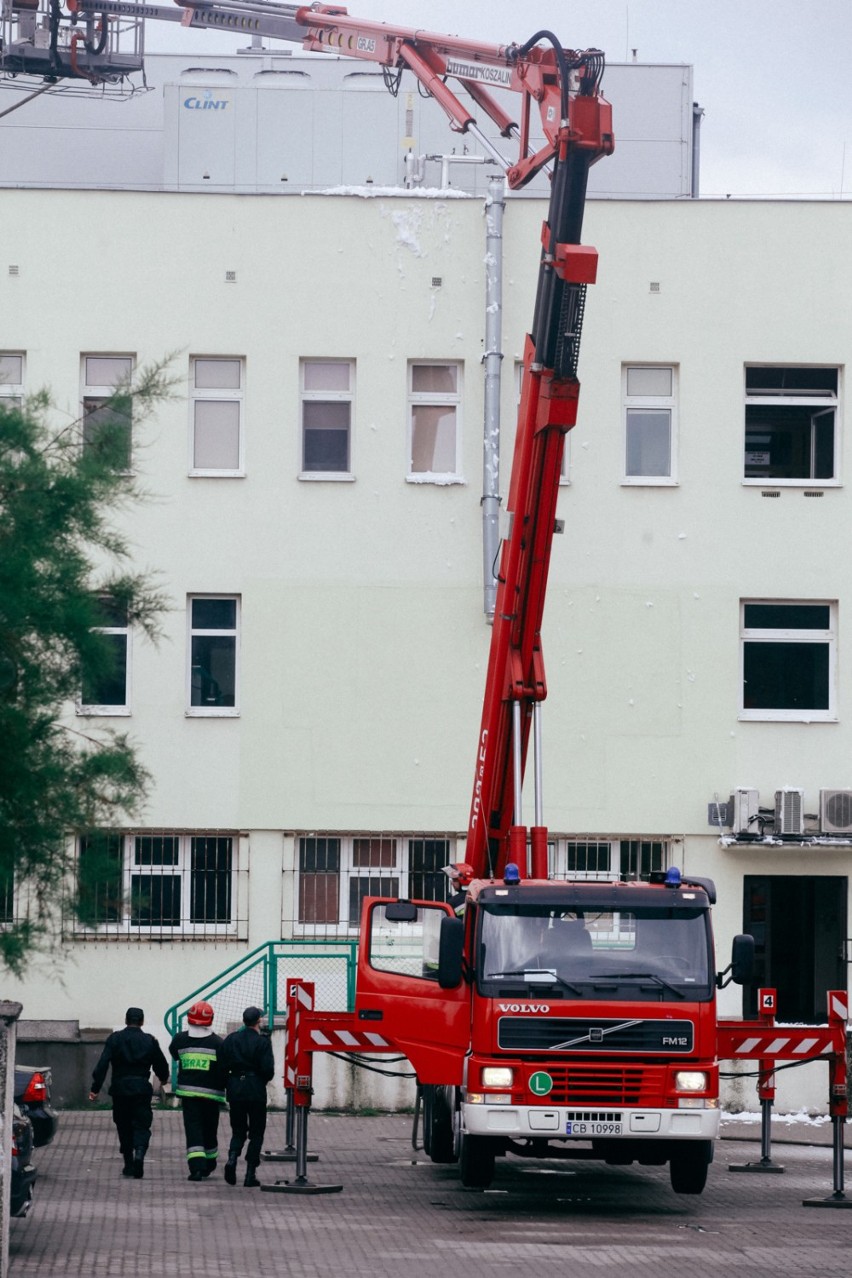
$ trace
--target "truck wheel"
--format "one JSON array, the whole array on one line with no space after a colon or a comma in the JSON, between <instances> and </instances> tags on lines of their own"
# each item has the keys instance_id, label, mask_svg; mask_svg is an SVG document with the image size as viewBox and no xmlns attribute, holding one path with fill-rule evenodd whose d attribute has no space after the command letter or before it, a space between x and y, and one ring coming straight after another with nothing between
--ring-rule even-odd
<instances>
[{"instance_id":1,"label":"truck wheel","mask_svg":"<svg viewBox=\"0 0 852 1278\"><path fill-rule=\"evenodd\" d=\"M670 1160L670 1177L672 1189L678 1194L700 1194L705 1188L709 1164L712 1159L712 1144L708 1141L686 1143L682 1149L673 1154Z\"/></svg>"},{"instance_id":2,"label":"truck wheel","mask_svg":"<svg viewBox=\"0 0 852 1278\"><path fill-rule=\"evenodd\" d=\"M427 1085L423 1087L424 1105L424 1150L433 1162L441 1164L452 1163L456 1161L453 1150L453 1133L452 1114L448 1103L445 1089L441 1086Z\"/></svg>"},{"instance_id":3,"label":"truck wheel","mask_svg":"<svg viewBox=\"0 0 852 1278\"><path fill-rule=\"evenodd\" d=\"M484 1189L489 1187L493 1179L495 1167L495 1156L492 1142L487 1138L462 1134L459 1162L461 1183L467 1188Z\"/></svg>"}]
</instances>

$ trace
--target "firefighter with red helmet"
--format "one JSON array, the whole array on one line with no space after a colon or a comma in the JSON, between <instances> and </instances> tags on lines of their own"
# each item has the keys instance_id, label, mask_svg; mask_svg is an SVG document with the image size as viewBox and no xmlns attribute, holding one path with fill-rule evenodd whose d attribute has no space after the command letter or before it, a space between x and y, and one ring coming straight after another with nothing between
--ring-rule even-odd
<instances>
[{"instance_id":1,"label":"firefighter with red helmet","mask_svg":"<svg viewBox=\"0 0 852 1278\"><path fill-rule=\"evenodd\" d=\"M220 1108L225 1104L225 1074L220 1057L222 1038L211 1030L215 1012L207 1001L198 1001L189 1008L187 1015L187 1029L175 1035L169 1046L169 1054L179 1063L175 1094L181 1098L186 1145L186 1154L190 1181L198 1182L210 1176L215 1169L218 1155L217 1137Z\"/></svg>"}]
</instances>

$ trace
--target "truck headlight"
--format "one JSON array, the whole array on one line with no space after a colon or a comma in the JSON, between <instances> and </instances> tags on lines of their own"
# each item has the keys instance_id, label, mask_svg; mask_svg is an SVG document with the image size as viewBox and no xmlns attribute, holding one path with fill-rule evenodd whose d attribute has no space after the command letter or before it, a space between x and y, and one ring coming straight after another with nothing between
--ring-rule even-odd
<instances>
[{"instance_id":1,"label":"truck headlight","mask_svg":"<svg viewBox=\"0 0 852 1278\"><path fill-rule=\"evenodd\" d=\"M485 1066L482 1070L481 1082L483 1087L510 1088L514 1085L514 1069L509 1067Z\"/></svg>"},{"instance_id":2,"label":"truck headlight","mask_svg":"<svg viewBox=\"0 0 852 1278\"><path fill-rule=\"evenodd\" d=\"M676 1091L694 1093L706 1090L708 1085L708 1076L706 1072L695 1070L676 1071L674 1079Z\"/></svg>"}]
</instances>

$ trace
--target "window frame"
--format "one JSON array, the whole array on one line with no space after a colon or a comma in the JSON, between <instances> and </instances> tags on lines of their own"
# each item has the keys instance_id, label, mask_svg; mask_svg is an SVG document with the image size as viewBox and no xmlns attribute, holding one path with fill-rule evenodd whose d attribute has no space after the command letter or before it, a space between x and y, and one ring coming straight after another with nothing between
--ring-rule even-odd
<instances>
[{"instance_id":1,"label":"window frame","mask_svg":"<svg viewBox=\"0 0 852 1278\"><path fill-rule=\"evenodd\" d=\"M218 593L197 592L187 595L186 621L187 633L186 653L186 717L213 718L234 718L240 716L240 697L241 595L234 593ZM218 637L234 636L234 705L197 705L192 703L193 677L193 638L196 634ZM224 627L205 628L193 626L193 603L197 600L233 601L235 605L234 629Z\"/></svg>"},{"instance_id":2,"label":"window frame","mask_svg":"<svg viewBox=\"0 0 852 1278\"><path fill-rule=\"evenodd\" d=\"M188 473L190 477L217 478L241 478L245 476L245 410L246 388L246 360L244 356L228 355L195 355L190 357L189 382L189 444ZM238 407L237 434L237 467L205 467L195 465L196 437L196 405L202 402L236 403ZM201 363L236 363L239 369L239 388L201 387L196 386L197 365Z\"/></svg>"},{"instance_id":3,"label":"window frame","mask_svg":"<svg viewBox=\"0 0 852 1278\"><path fill-rule=\"evenodd\" d=\"M799 363L783 362L778 363L748 362L743 367L743 436L742 481L744 486L766 488L827 488L840 486L841 437L842 369L838 364ZM769 475L745 475L749 430L748 407L793 406L803 409L812 409L811 424L820 411L833 411L834 416L832 453L833 473L831 477L819 478L805 476L783 477ZM748 393L748 372L755 369L823 371L834 373L836 380L836 391L810 395L804 392L790 392L786 394L782 391L761 395ZM812 436L810 447L811 470L814 469L814 441Z\"/></svg>"},{"instance_id":4,"label":"window frame","mask_svg":"<svg viewBox=\"0 0 852 1278\"><path fill-rule=\"evenodd\" d=\"M456 835L373 832L344 833L338 832L308 833L301 831L294 834L294 862L295 886L292 921L282 920L282 934L314 938L354 937L359 933L361 904L365 896L383 896L446 901L450 893L450 883L442 868L455 860ZM416 844L438 844L444 859L440 867L416 868ZM329 852L337 851L337 869L303 869L309 843L314 843L328 866ZM310 918L305 906L308 899L321 905L314 913L333 913L336 897L336 918ZM359 852L378 852L380 857L371 864L357 864ZM441 896L423 896L432 878L431 890L441 889ZM392 862L383 855L392 849L394 854ZM357 905L357 918L353 918L353 905ZM320 844L337 846L319 849Z\"/></svg>"},{"instance_id":5,"label":"window frame","mask_svg":"<svg viewBox=\"0 0 852 1278\"><path fill-rule=\"evenodd\" d=\"M419 358L408 361L407 378L406 482L414 484L465 484L462 465L462 437L463 419L464 361L459 359ZM454 455L453 469L444 471L415 471L413 467L414 423L415 411L417 407L453 408L455 424ZM456 369L456 388L455 392L415 391L413 386L414 369L419 367L452 368Z\"/></svg>"},{"instance_id":6,"label":"window frame","mask_svg":"<svg viewBox=\"0 0 852 1278\"><path fill-rule=\"evenodd\" d=\"M98 834L117 847L116 870L100 882L108 891L104 913L111 916L85 923L74 919L70 930L79 938L102 937L153 939L196 939L201 940L246 939L247 931L245 879L248 873L247 837L231 830L138 830L111 832L99 831L77 837L75 844L78 894L81 887L80 871L85 843ZM212 872L227 874L228 919L192 921L192 909L197 899L195 878L211 872L193 865L196 840L228 840L230 864L228 870ZM134 900L133 878L180 879L180 918L175 922L143 922L133 916ZM137 859L139 850L137 840L175 840L177 855L176 862L151 863L147 874L145 862Z\"/></svg>"},{"instance_id":7,"label":"window frame","mask_svg":"<svg viewBox=\"0 0 852 1278\"><path fill-rule=\"evenodd\" d=\"M678 487L679 385L679 364L672 362L630 361L622 364L621 384L622 400L622 470L621 485L628 486ZM637 414L643 412L667 412L669 416L669 471L668 475L638 474L628 474L631 413ZM629 376L632 370L654 370L667 371L671 376L671 395L631 395L628 390Z\"/></svg>"},{"instance_id":8,"label":"window frame","mask_svg":"<svg viewBox=\"0 0 852 1278\"><path fill-rule=\"evenodd\" d=\"M103 406L115 393L117 388L123 385L131 385L136 369L136 354L127 352L100 352L86 351L81 354L80 361L81 395L80 399L81 407L81 445L84 450L89 445L86 436L86 424L88 419L97 409L95 405ZM88 360L117 360L128 361L129 367L126 377L122 375L113 384L88 382ZM119 469L119 474L133 474L134 443L132 405L127 424L128 435L127 448L128 466Z\"/></svg>"},{"instance_id":9,"label":"window frame","mask_svg":"<svg viewBox=\"0 0 852 1278\"><path fill-rule=\"evenodd\" d=\"M559 880L608 881L636 878L647 880L649 873L667 869L671 862L675 840L667 836L652 837L631 835L621 836L587 834L551 838L549 845L549 878ZM582 860L586 863L578 869Z\"/></svg>"},{"instance_id":10,"label":"window frame","mask_svg":"<svg viewBox=\"0 0 852 1278\"><path fill-rule=\"evenodd\" d=\"M0 400L10 401L14 407L20 408L23 404L26 372L26 352L3 349L0 352L0 360L20 360L20 378L19 382L5 381L0 376Z\"/></svg>"},{"instance_id":11,"label":"window frame","mask_svg":"<svg viewBox=\"0 0 852 1278\"><path fill-rule=\"evenodd\" d=\"M301 357L299 361L299 451L300 465L298 479L304 481L353 482L355 477L353 460L356 382L356 362L354 358L316 356L312 357ZM342 470L320 470L308 468L305 463L306 441L305 406L311 403L349 403L349 416L347 428L347 468ZM345 366L349 369L348 390L305 389L305 371L309 365L330 364Z\"/></svg>"},{"instance_id":12,"label":"window frame","mask_svg":"<svg viewBox=\"0 0 852 1278\"><path fill-rule=\"evenodd\" d=\"M128 618L122 625L98 625L91 628L95 631L105 635L124 635L125 680L125 700L120 704L89 702L83 699L83 689L81 688L75 707L76 714L81 717L126 717L131 715L132 642L131 644L132 627ZM100 600L110 603L110 595L100 595Z\"/></svg>"},{"instance_id":13,"label":"window frame","mask_svg":"<svg viewBox=\"0 0 852 1278\"><path fill-rule=\"evenodd\" d=\"M836 600L769 599L765 598L742 598L739 609L739 720L747 722L837 722L837 649L838 605ZM746 644L763 643L807 644L824 643L827 648L827 707L822 709L745 707ZM827 630L777 627L747 627L745 623L745 609L752 604L778 607L827 607L829 611L829 626Z\"/></svg>"}]
</instances>

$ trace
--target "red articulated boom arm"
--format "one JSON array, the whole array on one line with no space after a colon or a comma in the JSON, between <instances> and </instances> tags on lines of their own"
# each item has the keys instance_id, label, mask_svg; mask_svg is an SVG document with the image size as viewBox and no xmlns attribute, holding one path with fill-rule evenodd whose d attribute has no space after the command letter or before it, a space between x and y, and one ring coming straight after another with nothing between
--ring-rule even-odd
<instances>
[{"instance_id":1,"label":"red articulated boom arm","mask_svg":"<svg viewBox=\"0 0 852 1278\"><path fill-rule=\"evenodd\" d=\"M546 168L552 185L544 227L533 327L526 341L522 392L508 505L512 530L501 552L494 622L465 854L473 878L501 871L509 857L526 867L527 831L520 823L520 794L534 708L547 696L540 637L565 434L576 422L578 396L577 361L586 285L595 281L597 254L580 243L589 167L614 149L610 105L599 92L604 60L600 50L566 50L549 31L539 31L523 44L494 45L361 19L336 4L290 5L253 0L179 0L165 7L128 0L67 0L68 18L54 0L21 0L21 5L50 7L50 46L42 49L13 5L12 18L17 24L0 55L0 71L43 74L50 81L78 76L96 83L129 75L133 61L122 60L116 43L123 24L160 20L299 43L308 51L362 59L384 67L388 89L396 94L402 72L407 68L445 111L454 130L472 136L504 168L509 186L517 190ZM518 145L515 160L507 159L478 127L471 104L496 124L500 135ZM533 874L546 878L546 829L538 822L531 833ZM509 91L520 96L519 119L514 122L493 91ZM536 109L544 144L533 150L532 130Z\"/></svg>"},{"instance_id":2,"label":"red articulated boom arm","mask_svg":"<svg viewBox=\"0 0 852 1278\"><path fill-rule=\"evenodd\" d=\"M548 217L542 229L542 249L533 328L526 341L521 399L508 504L512 529L503 545L465 856L472 878L501 873L509 858L526 869L528 832L520 823L520 794L534 709L547 693L540 637L565 436L576 422L579 390L577 367L586 285L596 280L597 253L580 244L589 166L613 148L609 105L599 94L602 57L594 53L563 55L580 61L577 93L567 94L554 159ZM531 871L534 877L547 877L547 832L538 824L531 831Z\"/></svg>"}]
</instances>

